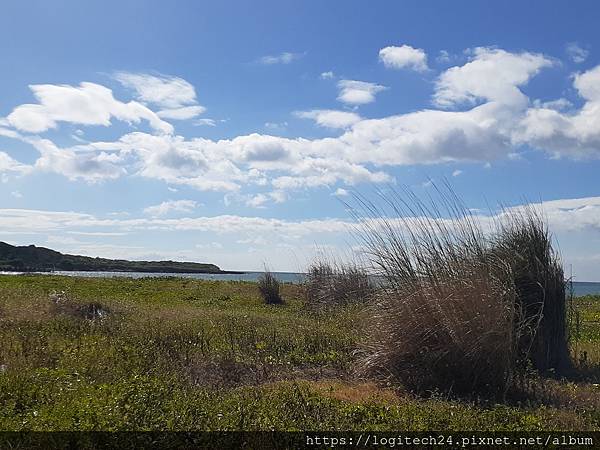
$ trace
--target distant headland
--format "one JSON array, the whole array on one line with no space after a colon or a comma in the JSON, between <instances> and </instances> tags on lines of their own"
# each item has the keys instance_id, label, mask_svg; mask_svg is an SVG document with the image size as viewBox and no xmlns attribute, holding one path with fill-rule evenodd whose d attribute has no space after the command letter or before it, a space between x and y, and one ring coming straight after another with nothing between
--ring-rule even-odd
<instances>
[{"instance_id":1,"label":"distant headland","mask_svg":"<svg viewBox=\"0 0 600 450\"><path fill-rule=\"evenodd\" d=\"M135 272L174 273L198 273L235 274L244 272L227 271L221 270L217 265L205 263L166 261L134 261L115 259L98 258L66 254L50 249L33 245L25 246L14 246L0 241L0 271L38 272L59 271Z\"/></svg>"}]
</instances>

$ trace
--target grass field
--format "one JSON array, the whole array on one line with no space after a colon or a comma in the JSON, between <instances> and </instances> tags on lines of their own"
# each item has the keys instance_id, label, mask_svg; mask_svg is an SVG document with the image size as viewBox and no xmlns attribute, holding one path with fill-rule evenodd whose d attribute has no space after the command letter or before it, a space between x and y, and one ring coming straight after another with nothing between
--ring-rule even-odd
<instances>
[{"instance_id":1,"label":"grass field","mask_svg":"<svg viewBox=\"0 0 600 450\"><path fill-rule=\"evenodd\" d=\"M432 394L426 398L413 395L397 385L385 385L356 377L355 351L362 337L363 318L360 307L348 306L322 314L304 308L301 286L282 284L283 305L264 305L254 283L201 281L175 278L116 279L33 276L0 276L0 430L436 430L600 430L600 297L586 297L575 300L580 315L579 338L571 345L581 373L575 381L542 380L534 378L524 383L522 394L500 403Z\"/></svg>"}]
</instances>

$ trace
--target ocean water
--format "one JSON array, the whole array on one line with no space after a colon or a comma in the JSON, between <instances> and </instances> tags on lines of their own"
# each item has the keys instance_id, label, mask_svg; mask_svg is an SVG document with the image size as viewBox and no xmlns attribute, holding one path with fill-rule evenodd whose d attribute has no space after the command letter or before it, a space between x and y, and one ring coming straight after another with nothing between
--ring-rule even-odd
<instances>
[{"instance_id":1,"label":"ocean water","mask_svg":"<svg viewBox=\"0 0 600 450\"><path fill-rule=\"evenodd\" d=\"M91 277L125 277L132 278L155 277L176 277L196 279L211 280L256 281L263 272L246 272L238 274L195 274L161 273L129 272L101 272L79 271L57 271L53 272L44 272L41 274L70 276ZM600 282L580 282L574 281L573 286L574 296L595 295L600 295ZM280 282L299 283L304 280L305 274L301 273L285 272L272 272ZM0 274L6 274L17 275L21 273L9 272L0 272Z\"/></svg>"},{"instance_id":2,"label":"ocean water","mask_svg":"<svg viewBox=\"0 0 600 450\"><path fill-rule=\"evenodd\" d=\"M573 281L573 288L574 296L595 295L600 295L600 282L579 282Z\"/></svg>"}]
</instances>

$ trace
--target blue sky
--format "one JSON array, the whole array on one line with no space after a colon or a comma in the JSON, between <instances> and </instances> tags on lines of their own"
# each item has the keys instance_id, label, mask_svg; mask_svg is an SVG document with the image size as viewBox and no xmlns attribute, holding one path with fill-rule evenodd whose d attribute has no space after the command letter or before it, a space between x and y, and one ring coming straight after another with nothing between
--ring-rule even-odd
<instances>
[{"instance_id":1,"label":"blue sky","mask_svg":"<svg viewBox=\"0 0 600 450\"><path fill-rule=\"evenodd\" d=\"M597 23L600 7L596 2L491 2L221 1L217 2L101 1L5 1L0 19L0 41L3 68L0 89L0 239L15 244L34 244L92 256L208 261L229 269L259 269L266 263L276 270L300 271L318 250L349 256L360 249L348 230L350 218L342 203L353 191L370 196L376 188L407 185L421 196L431 191L430 180L448 179L469 207L488 213L499 203L512 206L540 200L564 258L579 280L600 280L600 62Z\"/></svg>"}]
</instances>

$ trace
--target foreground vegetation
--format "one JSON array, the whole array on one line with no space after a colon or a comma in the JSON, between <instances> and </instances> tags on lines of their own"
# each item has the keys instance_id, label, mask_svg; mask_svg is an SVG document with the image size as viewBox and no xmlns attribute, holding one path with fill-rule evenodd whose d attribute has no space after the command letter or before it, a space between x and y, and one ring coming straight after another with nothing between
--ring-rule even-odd
<instances>
[{"instance_id":1,"label":"foreground vegetation","mask_svg":"<svg viewBox=\"0 0 600 450\"><path fill-rule=\"evenodd\" d=\"M570 343L578 374L570 380L541 379L533 375L503 401L433 393L416 396L397 383L382 384L372 379L358 378L359 360L356 353L365 325L362 306L353 302L341 304L324 312L305 307L306 295L301 286L281 284L282 305L265 305L256 284L243 282L221 282L171 278L123 279L89 279L39 275L35 276L0 276L0 430L339 430L600 430L600 297L585 297L574 301L580 317L577 338Z\"/></svg>"}]
</instances>

